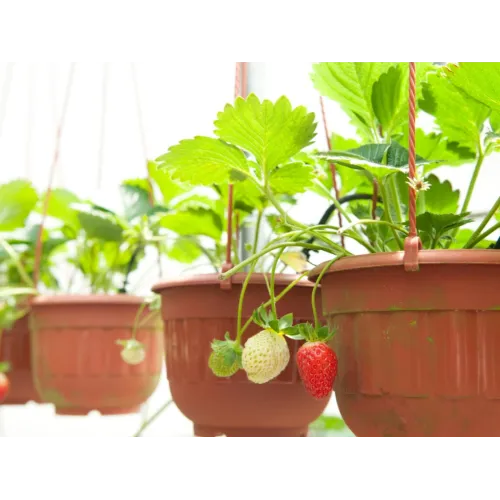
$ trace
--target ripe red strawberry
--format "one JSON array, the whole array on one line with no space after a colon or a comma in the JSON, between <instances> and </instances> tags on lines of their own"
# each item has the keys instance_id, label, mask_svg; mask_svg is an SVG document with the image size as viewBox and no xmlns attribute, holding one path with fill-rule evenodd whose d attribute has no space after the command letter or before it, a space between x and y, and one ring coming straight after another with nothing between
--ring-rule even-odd
<instances>
[{"instance_id":1,"label":"ripe red strawberry","mask_svg":"<svg viewBox=\"0 0 500 500\"><path fill-rule=\"evenodd\" d=\"M338 361L335 353L325 342L319 341L307 342L298 349L296 357L297 364L300 376L306 389L311 395L317 399L321 399L329 395L333 388L338 366Z\"/></svg>"},{"instance_id":2,"label":"ripe red strawberry","mask_svg":"<svg viewBox=\"0 0 500 500\"><path fill-rule=\"evenodd\" d=\"M5 374L1 372L0 373L0 404L3 402L8 392L9 388L9 380Z\"/></svg>"}]
</instances>

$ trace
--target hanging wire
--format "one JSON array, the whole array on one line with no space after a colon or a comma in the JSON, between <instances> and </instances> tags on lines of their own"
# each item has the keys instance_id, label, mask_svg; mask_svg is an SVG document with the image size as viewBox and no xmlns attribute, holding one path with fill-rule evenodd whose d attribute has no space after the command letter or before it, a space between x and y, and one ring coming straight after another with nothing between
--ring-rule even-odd
<instances>
[{"instance_id":1,"label":"hanging wire","mask_svg":"<svg viewBox=\"0 0 500 500\"><path fill-rule=\"evenodd\" d=\"M31 64L28 66L27 97L26 129L27 127L26 136L26 142L25 171L27 179L31 178L31 155L32 139L34 124L34 112L33 114L34 103L35 70Z\"/></svg>"},{"instance_id":2,"label":"hanging wire","mask_svg":"<svg viewBox=\"0 0 500 500\"><path fill-rule=\"evenodd\" d=\"M331 140L328 128L326 117L326 113L324 104L324 100L322 96L320 96L320 102L322 118L328 148L331 152ZM334 193L336 199L339 200L339 191L337 181L337 176L336 167L335 163L331 162L329 163L330 168ZM340 211L337 211L338 218L339 228L342 228L342 215ZM341 245L345 248L345 243L344 236L342 233L340 237L341 241Z\"/></svg>"},{"instance_id":3,"label":"hanging wire","mask_svg":"<svg viewBox=\"0 0 500 500\"><path fill-rule=\"evenodd\" d=\"M11 86L13 75L14 63L9 63L6 68L4 81L2 86L2 90L0 104L0 140L3 132L3 127L6 115L7 109L7 105L8 99L10 95Z\"/></svg>"},{"instance_id":4,"label":"hanging wire","mask_svg":"<svg viewBox=\"0 0 500 500\"><path fill-rule=\"evenodd\" d=\"M65 91L65 95L59 122L56 132L54 152L52 162L49 173L49 180L47 190L45 194L42 212L42 216L36 241L34 267L33 280L35 288L37 287L39 279L40 268L42 252L42 244L43 228L47 215L49 202L51 194L56 169L59 159L61 137L69 103L69 99L73 83L76 63L71 63Z\"/></svg>"},{"instance_id":5,"label":"hanging wire","mask_svg":"<svg viewBox=\"0 0 500 500\"><path fill-rule=\"evenodd\" d=\"M101 113L100 138L98 156L97 186L97 189L101 189L102 185L103 168L104 160L104 154L105 134L106 128L107 106L107 97L109 74L109 63L104 63L103 68L101 92Z\"/></svg>"},{"instance_id":6,"label":"hanging wire","mask_svg":"<svg viewBox=\"0 0 500 500\"><path fill-rule=\"evenodd\" d=\"M148 157L147 144L143 119L142 109L136 68L135 63L131 63L131 71L134 89L137 117L142 145L143 155L145 159L147 178L149 185L149 200L152 207L154 204L154 199L153 186L150 175L148 167Z\"/></svg>"}]
</instances>

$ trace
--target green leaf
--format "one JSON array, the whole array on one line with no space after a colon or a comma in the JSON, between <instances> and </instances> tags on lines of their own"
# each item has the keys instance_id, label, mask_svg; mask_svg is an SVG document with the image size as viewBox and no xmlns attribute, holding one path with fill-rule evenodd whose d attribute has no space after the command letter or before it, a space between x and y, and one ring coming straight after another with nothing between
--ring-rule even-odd
<instances>
[{"instance_id":1,"label":"green leaf","mask_svg":"<svg viewBox=\"0 0 500 500\"><path fill-rule=\"evenodd\" d=\"M453 190L450 182L448 180L441 182L436 175L430 174L425 180L430 183L430 188L424 192L425 198L425 206L427 211L436 214L447 214L454 213L457 211L459 204L460 190Z\"/></svg>"},{"instance_id":2,"label":"green leaf","mask_svg":"<svg viewBox=\"0 0 500 500\"><path fill-rule=\"evenodd\" d=\"M150 190L146 188L142 179L135 180L130 180L124 181L120 187L121 196L124 209L124 215L127 220L130 221L136 218L147 214L151 211L150 196Z\"/></svg>"},{"instance_id":3,"label":"green leaf","mask_svg":"<svg viewBox=\"0 0 500 500\"><path fill-rule=\"evenodd\" d=\"M456 234L453 239L453 241L450 246L450 249L460 249L464 248L465 244L469 241L474 232L474 231L470 229L462 228ZM486 249L495 244L495 241L486 239L479 242L474 248Z\"/></svg>"},{"instance_id":4,"label":"green leaf","mask_svg":"<svg viewBox=\"0 0 500 500\"><path fill-rule=\"evenodd\" d=\"M285 194L292 194L301 193L307 190L312 185L315 174L313 167L304 163L296 162L286 164L273 170L269 177L270 186L274 193Z\"/></svg>"},{"instance_id":5,"label":"green leaf","mask_svg":"<svg viewBox=\"0 0 500 500\"><path fill-rule=\"evenodd\" d=\"M458 89L440 72L428 76L428 81L424 86L425 90L423 100L420 104L424 110L432 111L437 123L448 142L456 142L460 146L476 152L481 140L481 132L484 122L489 114L489 109L479 102L469 97L463 92Z\"/></svg>"},{"instance_id":6,"label":"green leaf","mask_svg":"<svg viewBox=\"0 0 500 500\"><path fill-rule=\"evenodd\" d=\"M457 65L451 64L444 67L444 73L449 80L457 87L463 91L469 96L495 111L500 111L500 96L499 92L500 86L500 63L496 62L463 62Z\"/></svg>"},{"instance_id":7,"label":"green leaf","mask_svg":"<svg viewBox=\"0 0 500 500\"><path fill-rule=\"evenodd\" d=\"M283 234L292 231L293 229L292 227L283 222L282 217L276 214L270 214L265 216L271 228L275 234Z\"/></svg>"},{"instance_id":8,"label":"green leaf","mask_svg":"<svg viewBox=\"0 0 500 500\"><path fill-rule=\"evenodd\" d=\"M0 231L11 231L23 227L27 218L35 206L38 200L38 195L32 184L28 181L22 180L15 180L0 186Z\"/></svg>"},{"instance_id":9,"label":"green leaf","mask_svg":"<svg viewBox=\"0 0 500 500\"><path fill-rule=\"evenodd\" d=\"M162 169L160 169L157 163L153 161L148 161L148 171L153 183L157 186L161 193L163 198L163 203L167 205L169 204L171 200L191 189L189 187L173 180L170 173Z\"/></svg>"},{"instance_id":10,"label":"green leaf","mask_svg":"<svg viewBox=\"0 0 500 500\"><path fill-rule=\"evenodd\" d=\"M500 111L493 111L490 116L490 124L492 128L493 131L498 134L500 133Z\"/></svg>"},{"instance_id":11,"label":"green leaf","mask_svg":"<svg viewBox=\"0 0 500 500\"><path fill-rule=\"evenodd\" d=\"M174 241L172 245L168 246L166 252L167 256L172 259L182 263L189 264L195 261L201 256L202 252L199 245L193 239L180 237Z\"/></svg>"},{"instance_id":12,"label":"green leaf","mask_svg":"<svg viewBox=\"0 0 500 500\"><path fill-rule=\"evenodd\" d=\"M49 199L47 214L61 221L66 225L77 231L80 229L80 223L77 215L75 211L72 207L72 204L79 203L81 200L75 194L68 190L60 188L52 189ZM38 211L42 212L42 206ZM44 200L46 193L42 197Z\"/></svg>"},{"instance_id":13,"label":"green leaf","mask_svg":"<svg viewBox=\"0 0 500 500\"><path fill-rule=\"evenodd\" d=\"M292 326L293 322L293 313L289 313L280 318L279 323L279 331L281 331Z\"/></svg>"},{"instance_id":14,"label":"green leaf","mask_svg":"<svg viewBox=\"0 0 500 500\"><path fill-rule=\"evenodd\" d=\"M7 287L0 287L0 298L6 298L16 296L20 296L35 295L38 293L36 289L24 287L13 287L9 286Z\"/></svg>"},{"instance_id":15,"label":"green leaf","mask_svg":"<svg viewBox=\"0 0 500 500\"><path fill-rule=\"evenodd\" d=\"M339 430L346 428L346 425L344 421L341 417L333 416L329 416L323 415L311 424L315 428Z\"/></svg>"},{"instance_id":16,"label":"green leaf","mask_svg":"<svg viewBox=\"0 0 500 500\"><path fill-rule=\"evenodd\" d=\"M449 232L473 221L469 217L468 219L469 213L463 214L437 214L426 212L417 216L417 226L424 248L435 248L439 247L440 239Z\"/></svg>"},{"instance_id":17,"label":"green leaf","mask_svg":"<svg viewBox=\"0 0 500 500\"><path fill-rule=\"evenodd\" d=\"M123 240L123 227L117 219L115 215L102 210L95 206L86 206L82 204L77 210L77 215L82 228L86 233L88 238L112 242L118 242Z\"/></svg>"},{"instance_id":18,"label":"green leaf","mask_svg":"<svg viewBox=\"0 0 500 500\"><path fill-rule=\"evenodd\" d=\"M231 172L235 170L246 175L249 171L248 163L243 153L237 148L218 139L207 137L198 136L193 139L182 140L177 145L170 147L168 152L157 159L160 169L166 169L173 179L177 179L183 182L188 182L194 185L206 185L228 183L231 177Z\"/></svg>"},{"instance_id":19,"label":"green leaf","mask_svg":"<svg viewBox=\"0 0 500 500\"><path fill-rule=\"evenodd\" d=\"M304 148L312 143L315 134L316 124L314 120L314 113L308 113L305 107L300 106L293 109L290 102L284 95L274 103L268 100L261 101L254 94L250 94L247 99L237 98L234 105L227 104L215 122L216 129L215 133L221 139L245 150L253 155L259 166L269 172L278 165L287 162Z\"/></svg>"},{"instance_id":20,"label":"green leaf","mask_svg":"<svg viewBox=\"0 0 500 500\"><path fill-rule=\"evenodd\" d=\"M342 108L354 122L361 136L373 139L376 129L376 115L372 105L372 91L374 83L391 67L396 63L374 62L322 62L313 65L313 72L311 77L315 87L321 94L339 103Z\"/></svg>"},{"instance_id":21,"label":"green leaf","mask_svg":"<svg viewBox=\"0 0 500 500\"><path fill-rule=\"evenodd\" d=\"M178 197L176 201L171 205L172 208L178 210L195 209L202 208L206 210L215 209L215 200L207 196L202 195L198 194L190 194L185 197Z\"/></svg>"},{"instance_id":22,"label":"green leaf","mask_svg":"<svg viewBox=\"0 0 500 500\"><path fill-rule=\"evenodd\" d=\"M401 98L403 83L403 72L401 68L397 66L389 67L387 72L382 74L378 80L374 83L372 91L372 106L376 117L381 126L384 133L390 136L395 127L405 120L401 118Z\"/></svg>"},{"instance_id":23,"label":"green leaf","mask_svg":"<svg viewBox=\"0 0 500 500\"><path fill-rule=\"evenodd\" d=\"M441 133L434 133L427 134L421 129L416 129L416 153L421 157L430 160L442 161L442 164L436 163L426 164L423 171L427 172L434 168L445 165L448 166L456 166L473 161L476 155L468 149L459 147L458 143L449 143ZM406 130L400 142L403 146L408 146L408 131Z\"/></svg>"},{"instance_id":24,"label":"green leaf","mask_svg":"<svg viewBox=\"0 0 500 500\"><path fill-rule=\"evenodd\" d=\"M212 210L200 209L191 209L174 213L170 213L164 216L160 221L161 226L183 236L207 236L219 241L222 234L222 221L219 215Z\"/></svg>"}]
</instances>

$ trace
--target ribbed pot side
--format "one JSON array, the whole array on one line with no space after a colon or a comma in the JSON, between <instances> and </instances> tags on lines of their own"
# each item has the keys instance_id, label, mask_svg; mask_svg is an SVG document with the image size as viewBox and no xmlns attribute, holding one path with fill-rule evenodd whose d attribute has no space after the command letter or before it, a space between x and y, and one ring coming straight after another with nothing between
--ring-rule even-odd
<instances>
[{"instance_id":1,"label":"ribbed pot side","mask_svg":"<svg viewBox=\"0 0 500 500\"><path fill-rule=\"evenodd\" d=\"M57 414L84 415L94 409L105 415L133 413L151 396L158 384L161 374L163 359L163 340L158 318L145 319L148 311L143 311L137 332L137 340L145 344L146 360L138 365L128 365L120 357L121 346L116 344L116 340L130 338L142 298L129 296L96 296L68 296L38 297L33 301L31 319L32 362L36 387L43 401L55 404Z\"/></svg>"},{"instance_id":2,"label":"ribbed pot side","mask_svg":"<svg viewBox=\"0 0 500 500\"><path fill-rule=\"evenodd\" d=\"M182 413L194 423L195 436L306 436L309 424L322 414L330 398L315 400L304 389L296 367L295 356L299 343L288 339L291 355L290 364L279 377L266 384L254 384L248 380L243 369L231 378L219 378L213 375L208 365L208 359L211 352L211 342L215 339L222 339L227 331L235 338L238 302L244 274L235 274L230 290L221 289L221 284L216 275L203 275L173 280L156 285L153 290L162 295L162 316L164 321L167 374L173 399ZM294 287L277 305L278 314L283 315L292 312L296 321L312 321L311 292L313 287L306 281ZM243 310L243 322L249 317L254 309L270 298L263 275L254 274L246 291ZM296 276L281 275L276 278L276 294L280 293ZM253 323L244 334L243 342L262 329Z\"/></svg>"},{"instance_id":3,"label":"ribbed pot side","mask_svg":"<svg viewBox=\"0 0 500 500\"><path fill-rule=\"evenodd\" d=\"M419 272L405 272L402 252L343 258L336 262L322 280L323 311L330 325L339 328L333 342L339 359L339 370L335 386L335 392L340 411L350 429L358 436L500 436L500 296L498 285L500 278L500 252L493 250L441 250L419 252L420 268Z\"/></svg>"},{"instance_id":4,"label":"ribbed pot side","mask_svg":"<svg viewBox=\"0 0 500 500\"><path fill-rule=\"evenodd\" d=\"M16 321L10 330L5 330L2 335L0 350L0 361L6 361L10 363L10 369L8 373L9 384L10 386L6 398L2 404L5 405L10 404L21 405L31 401L39 403L41 402L40 398L35 389L31 361L31 346L28 316L24 317Z\"/></svg>"}]
</instances>

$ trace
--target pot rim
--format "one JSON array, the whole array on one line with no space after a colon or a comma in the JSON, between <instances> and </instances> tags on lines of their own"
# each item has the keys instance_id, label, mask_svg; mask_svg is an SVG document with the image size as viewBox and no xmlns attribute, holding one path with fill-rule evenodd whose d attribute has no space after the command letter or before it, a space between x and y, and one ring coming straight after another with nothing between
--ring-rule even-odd
<instances>
[{"instance_id":1,"label":"pot rim","mask_svg":"<svg viewBox=\"0 0 500 500\"><path fill-rule=\"evenodd\" d=\"M225 281L219 279L220 274L211 273L176 277L156 283L151 290L156 293L160 293L164 289L194 286L208 286L219 285ZM293 274L275 274L275 284L284 286L288 285L298 277L298 274ZM249 281L249 285L266 284L265 276L271 273L253 273ZM242 284L248 273L243 272L234 274L231 278L232 284ZM310 287L314 285L305 278L294 286L303 286Z\"/></svg>"},{"instance_id":2,"label":"pot rim","mask_svg":"<svg viewBox=\"0 0 500 500\"><path fill-rule=\"evenodd\" d=\"M121 294L111 295L101 294L75 295L64 294L60 295L40 295L33 298L30 304L35 307L42 305L52 306L59 305L139 305L143 303L146 298L138 296Z\"/></svg>"},{"instance_id":3,"label":"pot rim","mask_svg":"<svg viewBox=\"0 0 500 500\"><path fill-rule=\"evenodd\" d=\"M441 264L448 265L500 265L500 251L495 249L468 249L448 250L443 249L441 250L420 250L418 253L418 263L422 265L430 264L435 265ZM332 264L331 268L324 274L327 275L334 272L383 267L404 266L404 251L399 251L395 252L383 252L381 253L342 257ZM316 279L322 270L331 261L326 261L312 269L307 278L312 281Z\"/></svg>"}]
</instances>

